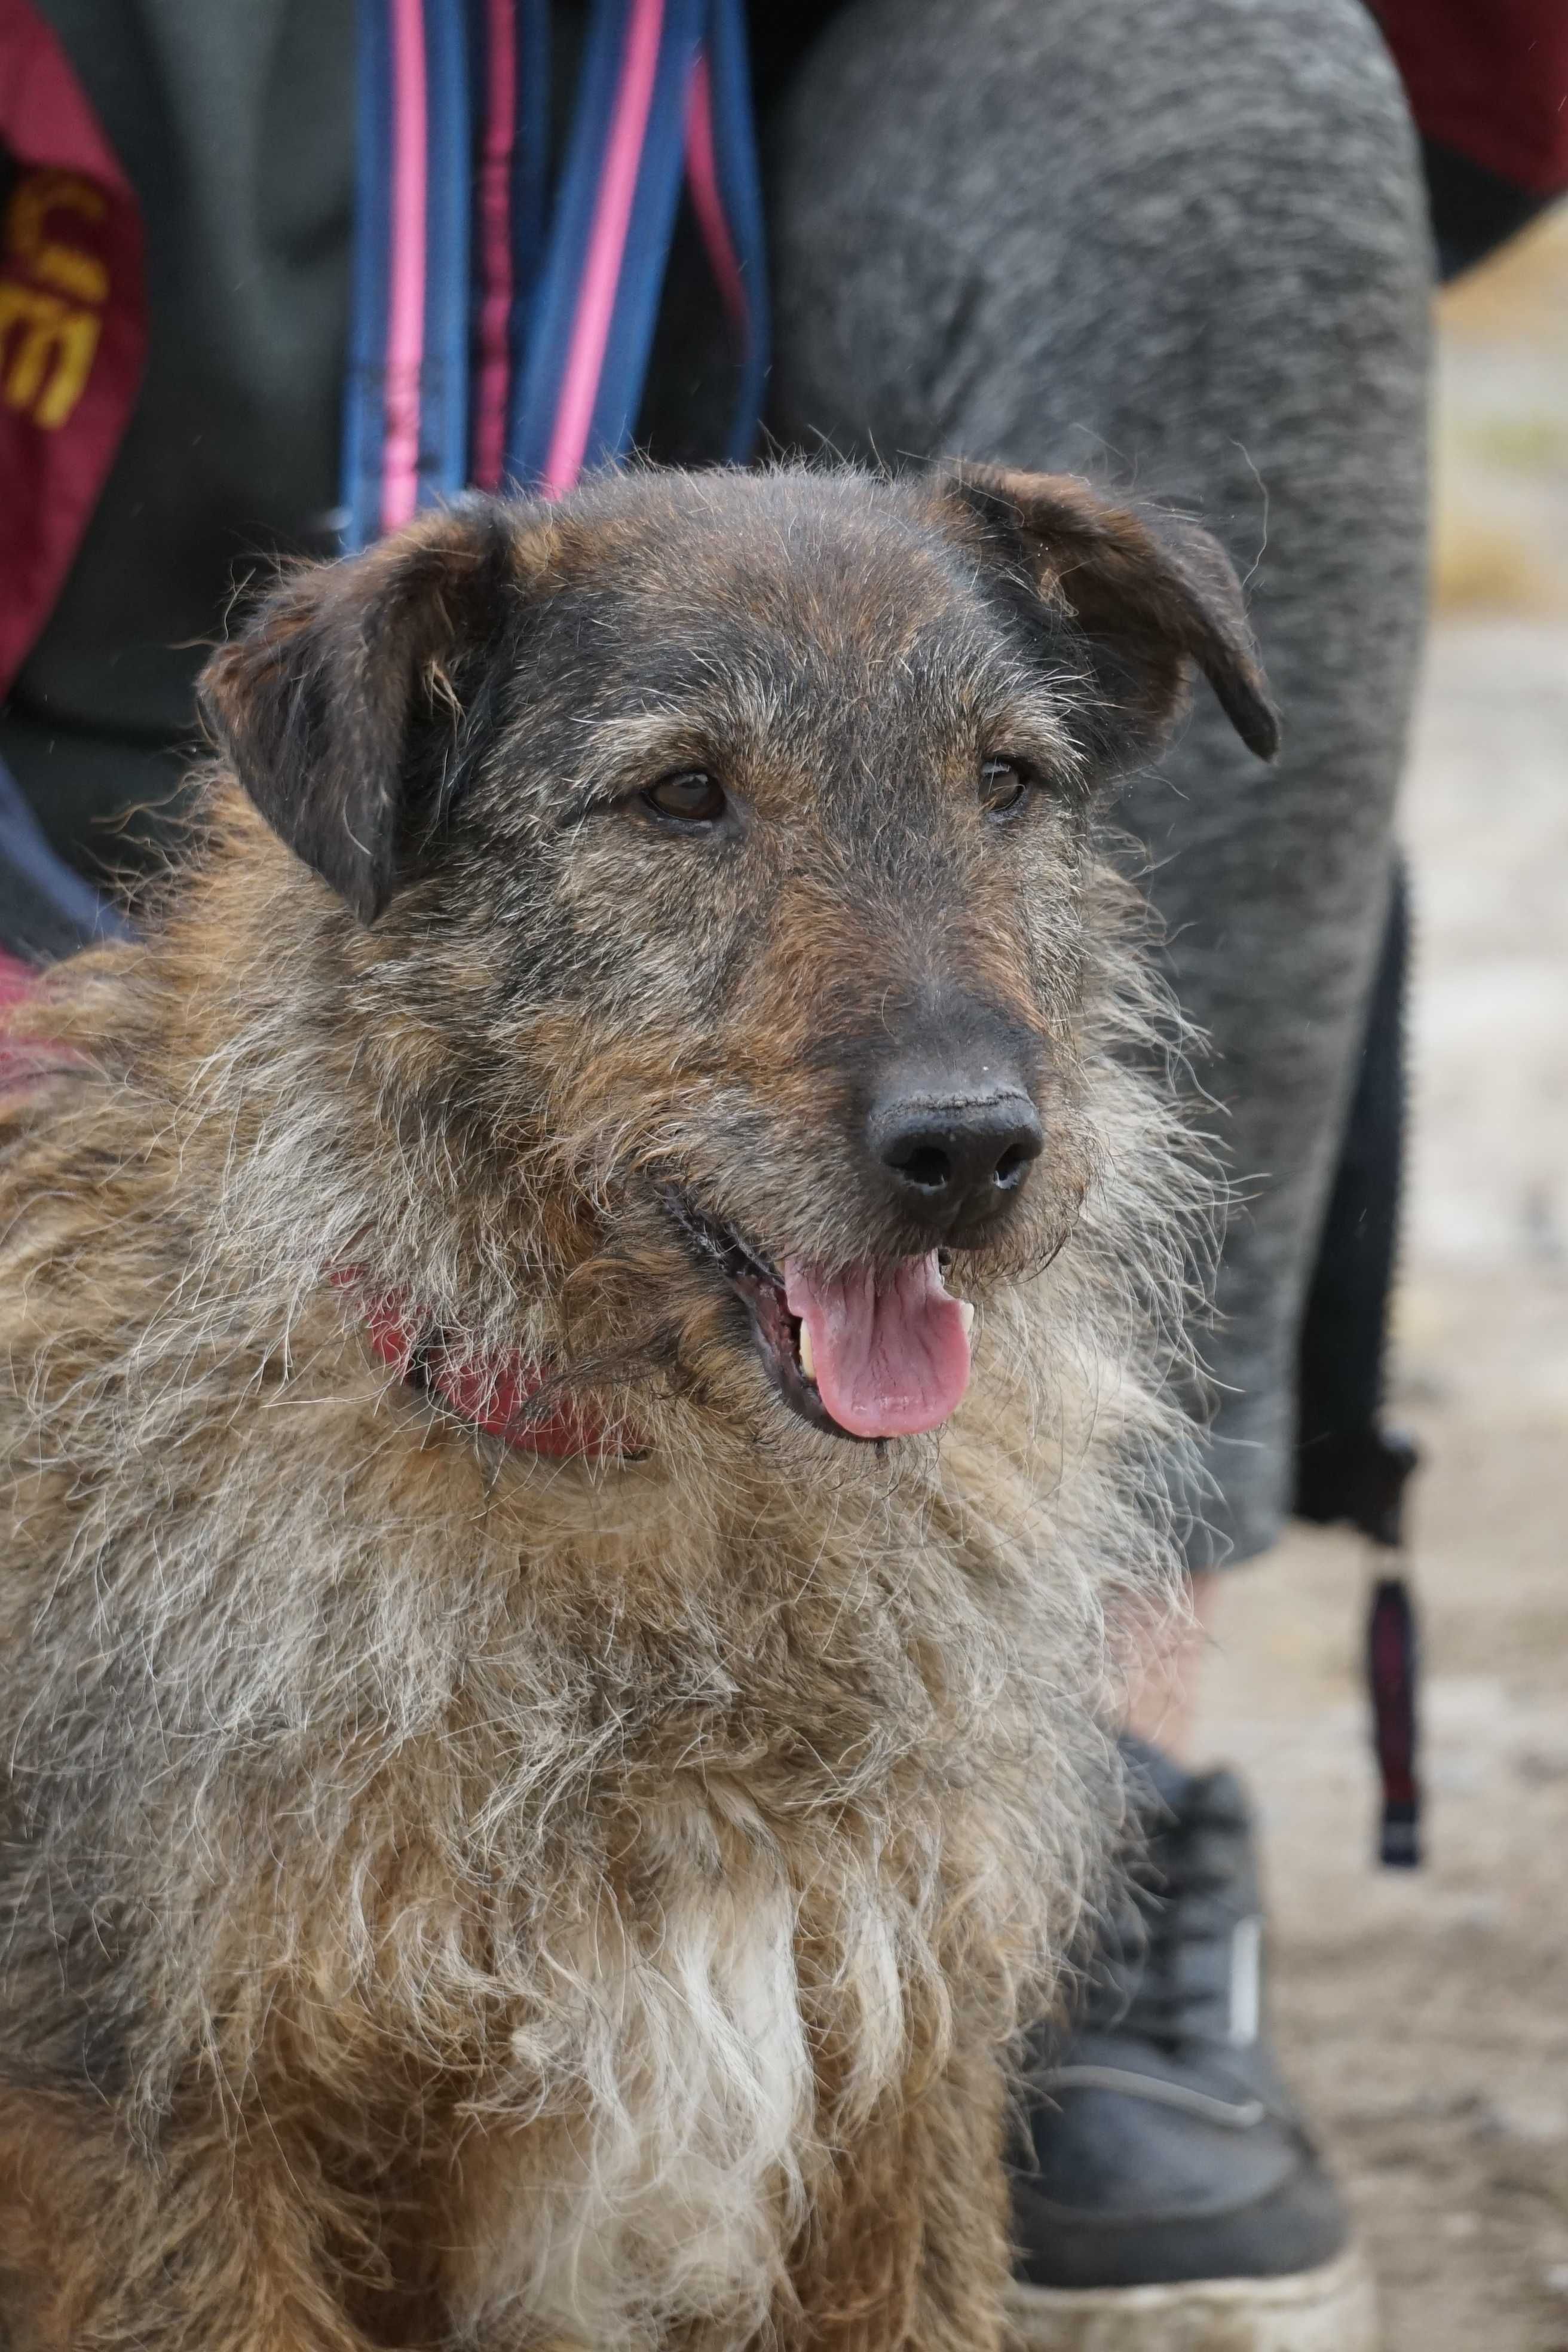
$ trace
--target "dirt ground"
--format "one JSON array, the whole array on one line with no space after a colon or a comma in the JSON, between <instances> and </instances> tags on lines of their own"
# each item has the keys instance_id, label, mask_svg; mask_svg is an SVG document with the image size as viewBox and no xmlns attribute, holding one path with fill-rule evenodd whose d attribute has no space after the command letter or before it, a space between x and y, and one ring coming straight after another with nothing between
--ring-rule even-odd
<instances>
[{"instance_id":1,"label":"dirt ground","mask_svg":"<svg viewBox=\"0 0 1568 2352\"><path fill-rule=\"evenodd\" d=\"M1422 1441L1426 1463L1414 1490L1412 1559L1424 1615L1430 1863L1417 1874L1380 1872L1370 1860L1374 1790L1358 1661L1370 1559L1351 1538L1300 1532L1265 1569L1237 1580L1211 1668L1202 1747L1243 1764L1261 1799L1272 1874L1277 2021L1289 2063L1344 2171L1381 2283L1387 2352L1568 2352L1568 220L1453 302L1445 319L1439 382L1439 600L1403 823L1415 880L1415 1127L1397 1336L1394 1416Z\"/></svg>"}]
</instances>

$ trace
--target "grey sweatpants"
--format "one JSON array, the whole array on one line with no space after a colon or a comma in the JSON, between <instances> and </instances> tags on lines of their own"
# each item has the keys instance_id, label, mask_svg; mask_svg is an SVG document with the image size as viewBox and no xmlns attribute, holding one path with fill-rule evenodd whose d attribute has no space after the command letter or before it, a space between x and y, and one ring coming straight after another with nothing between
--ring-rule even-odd
<instances>
[{"instance_id":1,"label":"grey sweatpants","mask_svg":"<svg viewBox=\"0 0 1568 2352\"><path fill-rule=\"evenodd\" d=\"M1123 816L1143 844L1180 1002L1213 1043L1200 1075L1240 1202L1226 1237L1208 1360L1216 1383L1211 1458L1217 1490L1193 1564L1248 1558L1275 1539L1287 1503L1297 1327L1350 1087L1388 886L1391 821L1423 616L1428 239L1413 139L1394 68L1360 0L857 0L795 74L773 129L773 208L778 326L775 426L791 441L886 457L944 452L1077 473L1184 504L1224 537L1243 577L1286 730L1278 767L1258 770L1205 695L1157 772L1129 790Z\"/></svg>"}]
</instances>

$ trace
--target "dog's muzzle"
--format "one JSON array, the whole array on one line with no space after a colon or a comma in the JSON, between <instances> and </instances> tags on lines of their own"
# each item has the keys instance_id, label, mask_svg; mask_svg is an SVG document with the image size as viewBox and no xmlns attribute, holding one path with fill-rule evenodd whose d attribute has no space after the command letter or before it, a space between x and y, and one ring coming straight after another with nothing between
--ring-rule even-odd
<instances>
[{"instance_id":1,"label":"dog's muzzle","mask_svg":"<svg viewBox=\"0 0 1568 2352\"><path fill-rule=\"evenodd\" d=\"M890 1266L855 1265L829 1275L792 1255L780 1270L727 1223L698 1207L684 1192L668 1187L659 1197L692 1255L717 1274L745 1307L753 1346L777 1395L796 1416L828 1435L871 1443L939 1428L955 1411L968 1384L973 1307L948 1293L938 1251L901 1259Z\"/></svg>"}]
</instances>

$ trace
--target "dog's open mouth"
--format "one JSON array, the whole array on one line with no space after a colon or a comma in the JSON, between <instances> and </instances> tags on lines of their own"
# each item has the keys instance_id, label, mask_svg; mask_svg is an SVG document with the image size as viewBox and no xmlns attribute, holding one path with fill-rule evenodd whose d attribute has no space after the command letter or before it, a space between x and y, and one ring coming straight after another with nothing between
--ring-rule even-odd
<instances>
[{"instance_id":1,"label":"dog's open mouth","mask_svg":"<svg viewBox=\"0 0 1568 2352\"><path fill-rule=\"evenodd\" d=\"M973 1307L947 1292L938 1251L900 1261L889 1268L858 1267L826 1277L791 1255L778 1272L730 1226L697 1208L686 1196L668 1188L660 1198L695 1256L714 1268L745 1306L758 1355L782 1401L801 1418L830 1434L869 1442L934 1430L956 1410L968 1384Z\"/></svg>"}]
</instances>

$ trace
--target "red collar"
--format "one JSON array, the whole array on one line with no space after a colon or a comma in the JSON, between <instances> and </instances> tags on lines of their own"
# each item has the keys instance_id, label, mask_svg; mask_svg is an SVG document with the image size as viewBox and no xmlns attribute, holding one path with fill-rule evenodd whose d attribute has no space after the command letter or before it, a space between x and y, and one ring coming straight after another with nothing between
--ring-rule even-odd
<instances>
[{"instance_id":1,"label":"red collar","mask_svg":"<svg viewBox=\"0 0 1568 2352\"><path fill-rule=\"evenodd\" d=\"M564 1395L544 1412L531 1412L531 1402L551 1383L549 1370L513 1349L479 1356L449 1349L437 1328L418 1315L402 1293L362 1297L359 1304L371 1351L409 1386L434 1395L458 1417L517 1452L559 1460L601 1460L628 1453L604 1420L572 1397ZM330 1279L339 1291L361 1291L364 1279L363 1268L347 1267L333 1273Z\"/></svg>"}]
</instances>

